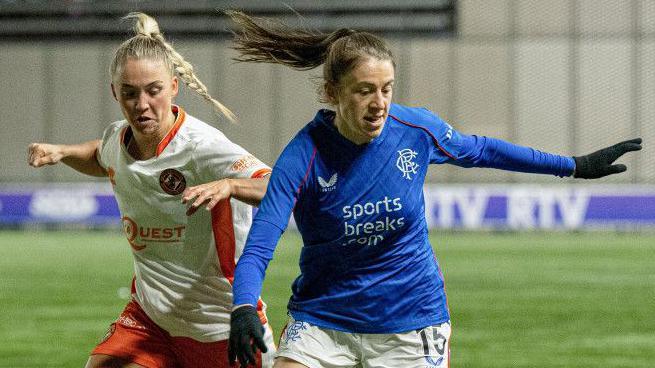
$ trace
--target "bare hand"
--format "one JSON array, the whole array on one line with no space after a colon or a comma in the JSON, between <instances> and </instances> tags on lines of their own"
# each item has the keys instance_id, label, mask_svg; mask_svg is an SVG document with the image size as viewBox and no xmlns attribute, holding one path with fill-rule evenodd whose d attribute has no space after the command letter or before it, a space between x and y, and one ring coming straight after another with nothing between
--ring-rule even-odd
<instances>
[{"instance_id":1,"label":"bare hand","mask_svg":"<svg viewBox=\"0 0 655 368\"><path fill-rule=\"evenodd\" d=\"M215 181L187 188L182 195L182 203L184 204L192 202L185 215L190 216L196 212L200 206L205 205L205 208L209 211L213 209L219 201L228 198L230 198L232 190L230 179L224 179Z\"/></svg>"},{"instance_id":2,"label":"bare hand","mask_svg":"<svg viewBox=\"0 0 655 368\"><path fill-rule=\"evenodd\" d=\"M64 156L62 146L43 143L33 143L28 146L28 162L30 166L37 168L46 165L53 165L58 163Z\"/></svg>"}]
</instances>

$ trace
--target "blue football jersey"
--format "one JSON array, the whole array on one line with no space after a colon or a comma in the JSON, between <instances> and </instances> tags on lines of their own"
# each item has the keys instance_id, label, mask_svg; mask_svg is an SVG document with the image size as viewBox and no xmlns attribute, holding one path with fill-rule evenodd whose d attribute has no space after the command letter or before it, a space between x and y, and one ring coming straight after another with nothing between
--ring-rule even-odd
<instances>
[{"instance_id":1,"label":"blue football jersey","mask_svg":"<svg viewBox=\"0 0 655 368\"><path fill-rule=\"evenodd\" d=\"M300 274L293 283L288 309L294 319L336 330L360 333L398 333L437 324L450 319L441 271L428 238L423 190L428 164L450 163L465 167L491 167L509 170L569 176L573 170L573 159L515 145L496 139L461 134L428 110L392 104L389 115L381 134L369 143L357 145L343 137L334 126L335 112L321 109L313 121L300 131L283 151L274 168L266 195L255 218L242 256L237 266L234 283L234 305L255 304L259 296L266 266L292 212L303 240L300 258Z\"/></svg>"}]
</instances>

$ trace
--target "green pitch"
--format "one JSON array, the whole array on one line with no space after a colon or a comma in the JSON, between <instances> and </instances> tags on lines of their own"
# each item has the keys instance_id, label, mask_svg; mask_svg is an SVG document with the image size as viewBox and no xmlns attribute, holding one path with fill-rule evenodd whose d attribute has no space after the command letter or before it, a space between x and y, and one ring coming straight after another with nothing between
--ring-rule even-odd
<instances>
[{"instance_id":1,"label":"green pitch","mask_svg":"<svg viewBox=\"0 0 655 368\"><path fill-rule=\"evenodd\" d=\"M444 272L453 322L452 351L452 367L652 367L655 360L655 235L599 233L445 233L432 234L432 240ZM132 262L128 244L119 232L5 232L0 233L0 367L82 367L89 353L124 306L132 275ZM269 306L268 315L277 336L285 321L285 309L291 281L297 273L299 238L295 233L285 235L268 270L264 298Z\"/></svg>"}]
</instances>

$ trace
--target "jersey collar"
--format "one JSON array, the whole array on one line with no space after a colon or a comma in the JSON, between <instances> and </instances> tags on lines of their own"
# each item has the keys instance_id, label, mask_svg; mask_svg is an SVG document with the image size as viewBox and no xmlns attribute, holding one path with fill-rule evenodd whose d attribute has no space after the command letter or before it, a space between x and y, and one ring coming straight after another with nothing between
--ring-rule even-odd
<instances>
[{"instance_id":1,"label":"jersey collar","mask_svg":"<svg viewBox=\"0 0 655 368\"><path fill-rule=\"evenodd\" d=\"M185 111L180 107L176 105L172 105L172 111L176 117L175 122L166 135L160 142L157 147L156 154L155 158L159 156L176 135L184 121L185 121L186 115ZM121 137L121 142L123 147L127 147L127 145L132 138L133 140L133 133L131 128L132 127L128 125L122 132Z\"/></svg>"},{"instance_id":2,"label":"jersey collar","mask_svg":"<svg viewBox=\"0 0 655 368\"><path fill-rule=\"evenodd\" d=\"M156 152L156 156L159 156L175 136L179 130L184 121L185 121L186 115L185 111L180 107L176 105L172 105L172 112L176 115L176 119L173 125L167 134L158 145Z\"/></svg>"}]
</instances>

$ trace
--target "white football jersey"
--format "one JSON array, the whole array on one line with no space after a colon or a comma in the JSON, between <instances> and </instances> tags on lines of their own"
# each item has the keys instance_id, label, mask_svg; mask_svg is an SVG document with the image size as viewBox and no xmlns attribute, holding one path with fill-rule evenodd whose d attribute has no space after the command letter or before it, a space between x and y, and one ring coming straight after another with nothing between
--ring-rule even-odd
<instances>
[{"instance_id":1,"label":"white football jersey","mask_svg":"<svg viewBox=\"0 0 655 368\"><path fill-rule=\"evenodd\" d=\"M185 188L225 178L243 178L260 177L270 173L270 168L236 144L227 139L222 132L187 114L181 108L173 106L177 117L174 125L158 147L157 156L147 160L134 160L125 147L132 133L126 120L114 122L105 130L99 150L99 162L108 172L121 213L123 228L134 257L134 269L133 296L150 318L173 336L187 336L203 342L223 340L229 338L229 322L232 303L232 282L235 265L242 252L252 220L252 207L235 199L221 201L210 213L202 207L192 216L186 216L187 207L181 203L181 194ZM260 301L259 308L263 322L265 305Z\"/></svg>"}]
</instances>

